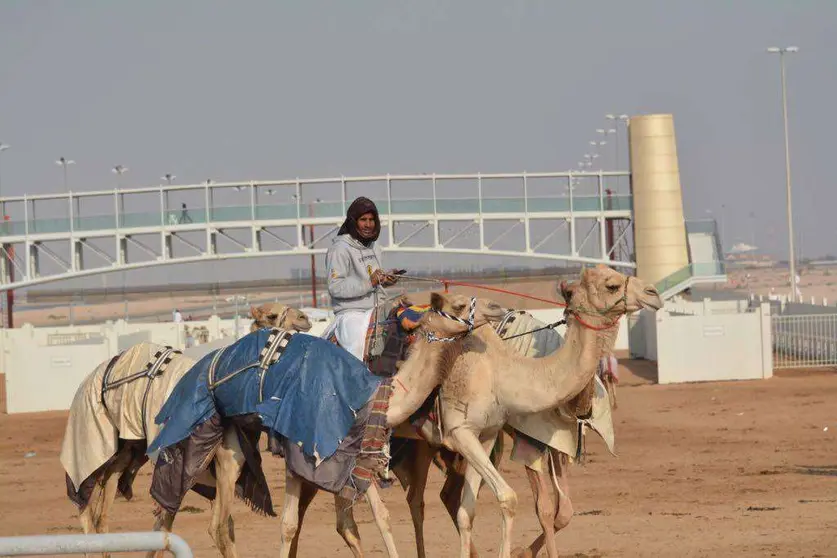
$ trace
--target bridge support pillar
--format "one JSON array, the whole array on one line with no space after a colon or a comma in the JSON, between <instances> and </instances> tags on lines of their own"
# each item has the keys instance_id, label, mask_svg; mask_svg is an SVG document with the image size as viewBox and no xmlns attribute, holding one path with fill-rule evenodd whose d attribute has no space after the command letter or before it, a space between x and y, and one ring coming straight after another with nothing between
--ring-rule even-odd
<instances>
[{"instance_id":1,"label":"bridge support pillar","mask_svg":"<svg viewBox=\"0 0 837 558\"><path fill-rule=\"evenodd\" d=\"M117 260L118 264L122 265L129 264L128 260L127 239L121 236L117 238Z\"/></svg>"},{"instance_id":2,"label":"bridge support pillar","mask_svg":"<svg viewBox=\"0 0 837 558\"><path fill-rule=\"evenodd\" d=\"M688 265L689 261L673 118L672 114L655 114L632 117L628 123L634 217L634 243L638 277L646 282L655 283Z\"/></svg>"},{"instance_id":3,"label":"bridge support pillar","mask_svg":"<svg viewBox=\"0 0 837 558\"><path fill-rule=\"evenodd\" d=\"M81 271L84 269L83 246L82 241L75 239L72 241L73 245L72 253L73 255L71 264L73 271Z\"/></svg>"},{"instance_id":4,"label":"bridge support pillar","mask_svg":"<svg viewBox=\"0 0 837 558\"><path fill-rule=\"evenodd\" d=\"M173 252L172 247L172 234L163 231L162 236L162 260L168 260L172 259Z\"/></svg>"},{"instance_id":5,"label":"bridge support pillar","mask_svg":"<svg viewBox=\"0 0 837 558\"><path fill-rule=\"evenodd\" d=\"M262 246L262 233L261 229L257 227L253 227L252 232L252 239L251 244L253 252L261 252Z\"/></svg>"},{"instance_id":6,"label":"bridge support pillar","mask_svg":"<svg viewBox=\"0 0 837 558\"><path fill-rule=\"evenodd\" d=\"M39 263L39 257L38 242L36 242L27 244L27 273L30 278L35 278L40 276Z\"/></svg>"},{"instance_id":7,"label":"bridge support pillar","mask_svg":"<svg viewBox=\"0 0 837 558\"><path fill-rule=\"evenodd\" d=\"M10 249L12 245L2 244L4 251L0 256L0 284L7 284L12 282L11 275L12 264L11 263L6 256Z\"/></svg>"}]
</instances>

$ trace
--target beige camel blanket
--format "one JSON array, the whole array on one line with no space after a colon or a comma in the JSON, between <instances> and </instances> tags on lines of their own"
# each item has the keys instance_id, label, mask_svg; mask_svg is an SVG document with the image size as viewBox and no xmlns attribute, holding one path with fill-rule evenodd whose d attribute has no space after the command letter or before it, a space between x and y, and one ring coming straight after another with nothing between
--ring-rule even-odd
<instances>
[{"instance_id":1,"label":"beige camel blanket","mask_svg":"<svg viewBox=\"0 0 837 558\"><path fill-rule=\"evenodd\" d=\"M178 381L197 361L174 352L169 362L157 369L157 374L152 379L145 375L102 393L103 382L110 360L103 362L79 386L71 406L60 455L60 461L76 489L92 474L111 458L117 450L119 437L126 440L153 440L160 429L153 420ZM109 385L138 373L150 370L160 358L154 356L162 353L167 347L149 342L142 342L128 349L120 355L108 375Z\"/></svg>"},{"instance_id":2,"label":"beige camel blanket","mask_svg":"<svg viewBox=\"0 0 837 558\"><path fill-rule=\"evenodd\" d=\"M578 427L576 419L567 409L559 408L557 412L550 410L542 413L510 416L507 422L513 428L555 449L571 456L575 455L578 445ZM595 393L592 406L592 415L585 423L602 437L611 453L615 455L614 450L614 432L609 401L605 387L596 374L595 379ZM529 335L524 335L504 341L511 347L527 357L543 357L560 348L565 340L553 329L545 329ZM505 338L532 331L547 325L526 312L518 312L501 323L498 332L501 338Z\"/></svg>"}]
</instances>

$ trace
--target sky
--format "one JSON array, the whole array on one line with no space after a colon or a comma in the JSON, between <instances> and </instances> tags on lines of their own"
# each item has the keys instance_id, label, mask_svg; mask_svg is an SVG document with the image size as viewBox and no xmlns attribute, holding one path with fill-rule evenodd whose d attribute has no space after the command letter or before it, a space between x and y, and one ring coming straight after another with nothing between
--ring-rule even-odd
<instances>
[{"instance_id":1,"label":"sky","mask_svg":"<svg viewBox=\"0 0 837 558\"><path fill-rule=\"evenodd\" d=\"M128 166L121 186L157 185L165 172L177 174L176 183L398 173L563 171L575 168L609 113L674 114L686 218L718 218L726 248L737 242L752 243L784 260L788 253L779 59L765 47L795 45L801 50L787 59L791 157L795 229L805 257L837 253L833 209L837 204L837 182L829 171L837 134L837 32L837 2L754 0L553 2L549 1L315 1L297 2L200 0L125 2L93 0L78 2L7 0L0 3L0 141L12 146L0 155L0 186L4 195L62 191L62 174L54 159L63 156L77 161L68 174L72 190L95 190L115 187L114 164ZM178 281L195 273L182 270L136 272L136 276ZM607 169L616 166L612 142L601 151ZM303 258L279 265L305 267ZM239 274L241 262L223 268ZM449 256L458 262L483 260Z\"/></svg>"}]
</instances>

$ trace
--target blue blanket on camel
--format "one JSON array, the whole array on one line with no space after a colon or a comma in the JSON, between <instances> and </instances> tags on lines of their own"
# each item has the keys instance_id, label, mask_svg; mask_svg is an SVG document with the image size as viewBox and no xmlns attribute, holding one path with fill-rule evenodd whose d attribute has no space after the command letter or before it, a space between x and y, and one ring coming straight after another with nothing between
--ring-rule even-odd
<instances>
[{"instance_id":1,"label":"blue blanket on camel","mask_svg":"<svg viewBox=\"0 0 837 558\"><path fill-rule=\"evenodd\" d=\"M163 428L147 450L148 455L161 450L152 485L152 493L163 508L174 512L200 472L207 466L206 458L222 439L222 419L255 414L261 421L262 429L298 447L318 464L335 453L382 382L382 378L373 375L363 363L348 352L323 339L302 333L292 333L277 329L262 329L247 335L231 345L205 355L178 383L155 419ZM168 479L157 479L159 466Z\"/></svg>"}]
</instances>

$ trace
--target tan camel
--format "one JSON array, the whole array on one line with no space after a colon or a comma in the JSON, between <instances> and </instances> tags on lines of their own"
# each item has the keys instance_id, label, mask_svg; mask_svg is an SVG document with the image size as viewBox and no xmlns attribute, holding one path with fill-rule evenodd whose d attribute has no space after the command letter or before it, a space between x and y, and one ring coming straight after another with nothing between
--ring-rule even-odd
<instances>
[{"instance_id":1,"label":"tan camel","mask_svg":"<svg viewBox=\"0 0 837 558\"><path fill-rule=\"evenodd\" d=\"M80 507L79 517L84 533L107 533L110 508L118 492L131 500L133 479L145 462L144 450L157 431L154 421L158 408L165 400L165 392L156 393L154 383L160 383L157 376L151 383L138 381L141 377L126 381L127 377L135 375L139 370L126 370L126 376L114 390L108 390L107 400L102 401L103 373L109 363L103 363L82 384L71 408L61 454L62 463L71 469L91 460L83 454L93 451L90 444L96 445L96 440L81 440L76 425L83 430L86 422L94 429L93 420L100 418L94 415L103 414L106 424L130 425L146 435L145 439L121 439L118 428L113 432L117 439L104 442L106 446L113 446L116 452L109 458L103 454L101 465L75 487L68 477L68 492ZM312 326L306 315L299 310L282 305L270 304L252 308L251 313L254 319L250 330L276 326L307 332ZM164 391L174 386L194 363L189 357L173 353L164 374L165 385L158 386ZM127 350L123 356L113 361L115 366L121 359L135 354L152 355L165 347L144 342L145 351L138 351L138 345ZM83 506L79 500L83 484L88 495ZM148 363L147 359L133 363L143 368ZM137 405L125 405L126 400L144 402ZM87 396L91 390L95 392L92 403ZM101 404L106 402L110 408Z\"/></svg>"},{"instance_id":2,"label":"tan camel","mask_svg":"<svg viewBox=\"0 0 837 558\"><path fill-rule=\"evenodd\" d=\"M440 392L445 444L462 455L468 463L465 472L465 488L457 519L460 536L460 556L470 556L472 526L480 484L484 479L500 503L503 525L499 555L510 558L512 526L518 497L491 462L489 454L505 421L554 409L576 397L587 387L596 373L599 359L613 349L619 320L624 314L646 308L656 311L663 304L655 288L636 278L626 276L602 265L583 270L579 283L570 285L562 284L561 289L567 304L568 331L565 346L547 357L534 359L520 356L509 350L493 330L486 328L477 335L466 338L458 348L451 348L442 360L447 366ZM550 556L554 555L554 540L546 540Z\"/></svg>"},{"instance_id":3,"label":"tan camel","mask_svg":"<svg viewBox=\"0 0 837 558\"><path fill-rule=\"evenodd\" d=\"M439 368L439 358L447 346L459 344L470 331L502 316L505 310L493 301L469 298L459 295L441 295L433 293L430 304L435 312L429 312L423 317L417 330L418 338L411 348L407 359L393 379L393 389L386 418L388 428L405 422L413 412L419 408L441 379L433 372ZM231 508L235 492L235 485L244 463L244 456L234 432L225 431L223 442L214 456L216 468L216 498L213 503L213 520L210 532L223 558L237 557ZM285 499L283 503L280 556L296 556L301 522L307 507L319 489L286 469ZM355 556L362 556L359 533L353 518L351 503L335 494L335 508L337 519L337 529ZM390 556L397 556L389 522L389 513L383 504L374 481L365 494ZM170 530L174 517L162 510L155 525L155 530ZM162 554L148 554L162 558Z\"/></svg>"},{"instance_id":4,"label":"tan camel","mask_svg":"<svg viewBox=\"0 0 837 558\"><path fill-rule=\"evenodd\" d=\"M440 497L455 524L464 484L464 461L460 455L438 446L431 446L426 440L399 440L398 452L403 454L392 469L407 491L407 499L414 525L418 558L425 557L423 529L424 509L424 493L430 466L433 461L447 476ZM543 545L544 537L552 536L553 522L557 530L567 525L573 513L568 484L568 454L548 446L543 450L533 445L507 423L503 429L518 445L525 446L524 465L533 493L537 516L544 527L544 533L530 546L536 551ZM543 357L557 350L563 341L558 333L522 311L523 319L518 318L509 333L511 321L501 320L495 327L507 346L524 356ZM590 415L594 408L598 410L591 416L599 426L609 426L609 417L605 417L599 402L604 399L601 392L595 407L586 390L560 409L559 413L569 418ZM503 435L499 434L491 462L497 467L502 456ZM549 484L557 493L557 505L554 512L549 500ZM471 544L471 557L478 557L475 545ZM561 428L568 430L571 424L568 420ZM604 391L604 385L595 386L598 392ZM515 315L511 311L507 317Z\"/></svg>"}]
</instances>

